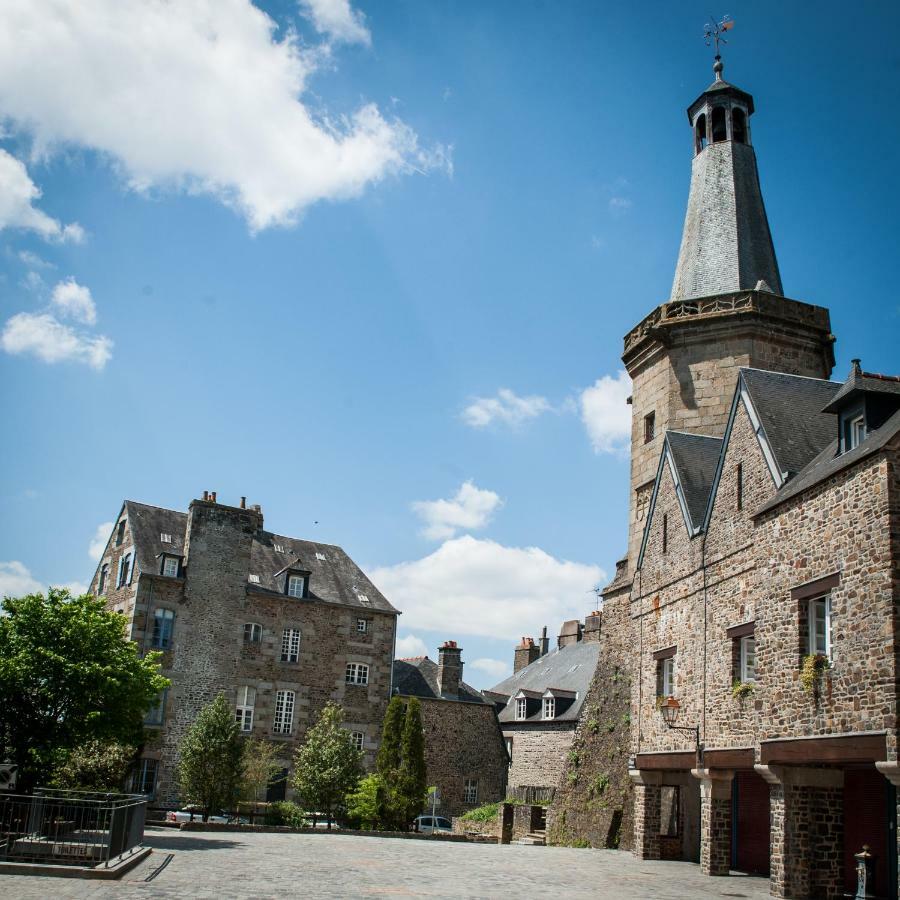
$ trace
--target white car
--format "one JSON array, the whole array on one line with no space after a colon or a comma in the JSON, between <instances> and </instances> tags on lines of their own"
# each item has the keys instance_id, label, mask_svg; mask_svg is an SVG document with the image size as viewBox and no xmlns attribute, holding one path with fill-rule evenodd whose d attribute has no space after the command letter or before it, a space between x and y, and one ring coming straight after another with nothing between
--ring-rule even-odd
<instances>
[{"instance_id":1,"label":"white car","mask_svg":"<svg viewBox=\"0 0 900 900\"><path fill-rule=\"evenodd\" d=\"M196 807L188 806L181 810L168 812L166 816L167 821L175 823L190 822L203 822L202 810ZM223 810L218 813L210 815L207 820L208 823L219 824L248 824L249 820L243 817L228 816Z\"/></svg>"},{"instance_id":2,"label":"white car","mask_svg":"<svg viewBox=\"0 0 900 900\"><path fill-rule=\"evenodd\" d=\"M426 834L447 834L452 833L452 824L451 820L445 817L425 815L421 815L415 819L416 831Z\"/></svg>"}]
</instances>

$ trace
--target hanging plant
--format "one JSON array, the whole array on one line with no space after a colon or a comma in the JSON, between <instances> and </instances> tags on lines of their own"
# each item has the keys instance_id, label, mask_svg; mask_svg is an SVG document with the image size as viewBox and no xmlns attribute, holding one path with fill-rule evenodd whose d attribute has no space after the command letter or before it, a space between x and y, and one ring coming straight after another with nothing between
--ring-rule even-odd
<instances>
[{"instance_id":1,"label":"hanging plant","mask_svg":"<svg viewBox=\"0 0 900 900\"><path fill-rule=\"evenodd\" d=\"M741 700L753 693L754 687L753 682L744 682L736 678L733 682L731 692L734 699Z\"/></svg>"},{"instance_id":2,"label":"hanging plant","mask_svg":"<svg viewBox=\"0 0 900 900\"><path fill-rule=\"evenodd\" d=\"M830 662L826 655L820 654L809 654L804 657L800 675L800 681L805 692L809 694L818 695L819 676L825 671L830 668Z\"/></svg>"}]
</instances>

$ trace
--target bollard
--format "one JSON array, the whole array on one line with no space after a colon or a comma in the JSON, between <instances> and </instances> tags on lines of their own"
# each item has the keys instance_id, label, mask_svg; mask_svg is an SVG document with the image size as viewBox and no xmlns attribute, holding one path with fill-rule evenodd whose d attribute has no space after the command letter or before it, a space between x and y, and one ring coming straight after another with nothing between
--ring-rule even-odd
<instances>
[{"instance_id":1,"label":"bollard","mask_svg":"<svg viewBox=\"0 0 900 900\"><path fill-rule=\"evenodd\" d=\"M857 892L854 900L862 900L876 897L874 890L874 884L875 878L874 874L875 856L871 853L868 845L863 845L862 851L853 855L857 862Z\"/></svg>"}]
</instances>

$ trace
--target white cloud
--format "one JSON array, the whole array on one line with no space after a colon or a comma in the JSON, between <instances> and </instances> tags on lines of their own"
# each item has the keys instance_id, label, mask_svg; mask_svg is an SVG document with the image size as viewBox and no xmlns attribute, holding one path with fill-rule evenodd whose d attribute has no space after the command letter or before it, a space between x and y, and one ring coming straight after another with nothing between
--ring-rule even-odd
<instances>
[{"instance_id":1,"label":"white cloud","mask_svg":"<svg viewBox=\"0 0 900 900\"><path fill-rule=\"evenodd\" d=\"M62 323L49 313L34 314L22 312L12 316L7 322L0 336L0 348L11 354L30 354L47 363L70 361L82 363L101 371L111 357L112 341L104 336L92 336L81 333Z\"/></svg>"},{"instance_id":2,"label":"white cloud","mask_svg":"<svg viewBox=\"0 0 900 900\"><path fill-rule=\"evenodd\" d=\"M21 262L33 269L56 269L55 264L45 260L36 253L26 250L22 250L17 254Z\"/></svg>"},{"instance_id":3,"label":"white cloud","mask_svg":"<svg viewBox=\"0 0 900 900\"><path fill-rule=\"evenodd\" d=\"M515 427L548 411L552 408L546 398L536 395L521 397L508 388L500 388L494 397L478 397L462 411L463 421L468 425L478 428L485 427L496 421Z\"/></svg>"},{"instance_id":4,"label":"white cloud","mask_svg":"<svg viewBox=\"0 0 900 900\"><path fill-rule=\"evenodd\" d=\"M411 507L425 524L423 535L432 540L441 540L452 537L460 530L474 530L484 527L503 502L496 492L479 488L470 480L463 483L452 499L441 499L433 501L414 501Z\"/></svg>"},{"instance_id":5,"label":"white cloud","mask_svg":"<svg viewBox=\"0 0 900 900\"><path fill-rule=\"evenodd\" d=\"M0 562L0 599L7 596L17 597L36 592L43 591L44 587L38 580L33 577L25 565L17 561Z\"/></svg>"},{"instance_id":6,"label":"white cloud","mask_svg":"<svg viewBox=\"0 0 900 900\"><path fill-rule=\"evenodd\" d=\"M96 323L96 307L90 291L87 287L78 284L72 276L65 281L58 282L54 288L51 300L53 306L63 315L85 324L92 325Z\"/></svg>"},{"instance_id":7,"label":"white cloud","mask_svg":"<svg viewBox=\"0 0 900 900\"><path fill-rule=\"evenodd\" d=\"M521 637L522 630L544 623L583 617L596 603L592 590L606 575L598 566L557 559L537 547L520 548L504 546L489 540L482 540L466 535L446 542L425 558L374 569L369 575L391 602L403 611L404 625L412 628L457 634L464 633L514 641Z\"/></svg>"},{"instance_id":8,"label":"white cloud","mask_svg":"<svg viewBox=\"0 0 900 900\"><path fill-rule=\"evenodd\" d=\"M410 634L397 640L395 657L399 659L425 656L429 654L425 643L422 639L415 635Z\"/></svg>"},{"instance_id":9,"label":"white cloud","mask_svg":"<svg viewBox=\"0 0 900 900\"><path fill-rule=\"evenodd\" d=\"M93 537L89 543L88 554L90 558L98 563L105 549L114 524L111 522L104 522L98 526Z\"/></svg>"},{"instance_id":10,"label":"white cloud","mask_svg":"<svg viewBox=\"0 0 900 900\"><path fill-rule=\"evenodd\" d=\"M31 179L24 164L4 150L0 148L0 228L18 228L34 231L45 239L80 243L84 238L84 232L79 224L64 225L33 205L42 195L40 190ZM3 28L0 34L6 33L6 41L12 36ZM0 46L5 39L0 36ZM17 90L10 85L7 90Z\"/></svg>"},{"instance_id":11,"label":"white cloud","mask_svg":"<svg viewBox=\"0 0 900 900\"><path fill-rule=\"evenodd\" d=\"M512 673L512 665L506 661L489 658L478 658L467 664L477 670L484 673L491 678L493 684L498 682L508 675Z\"/></svg>"},{"instance_id":12,"label":"white cloud","mask_svg":"<svg viewBox=\"0 0 900 900\"><path fill-rule=\"evenodd\" d=\"M580 408L582 421L587 431L595 452L621 453L627 450L630 441L631 427L631 409L626 400L631 392L631 381L625 370L620 370L615 378L606 375L597 380L594 385L585 389L580 396Z\"/></svg>"},{"instance_id":13,"label":"white cloud","mask_svg":"<svg viewBox=\"0 0 900 900\"><path fill-rule=\"evenodd\" d=\"M352 9L349 0L300 0L301 12L310 19L318 32L338 41L349 43L360 43L368 46L371 42L371 36L364 23L364 14Z\"/></svg>"},{"instance_id":14,"label":"white cloud","mask_svg":"<svg viewBox=\"0 0 900 900\"><path fill-rule=\"evenodd\" d=\"M302 49L297 35L290 27L277 34L277 24L248 0L107 0L70 4L52 0L21 0L6 4L0 38L0 114L34 138L35 154L49 153L57 144L87 147L106 155L136 191L164 188L211 195L243 214L252 230L294 223L305 208L318 201L350 198L389 175L440 168L450 171L449 151L442 147L422 149L414 131L398 119L386 119L374 103L364 103L352 114L335 117L312 109L303 102L309 77L330 55L320 49ZM323 16L330 9L329 27L358 37L365 31L358 17L338 3L310 2Z\"/></svg>"}]
</instances>

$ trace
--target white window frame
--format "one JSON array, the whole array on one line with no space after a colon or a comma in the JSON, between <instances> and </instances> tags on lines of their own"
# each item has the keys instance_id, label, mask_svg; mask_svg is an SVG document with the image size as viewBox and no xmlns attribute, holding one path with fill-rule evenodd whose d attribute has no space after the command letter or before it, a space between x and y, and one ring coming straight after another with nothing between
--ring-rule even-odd
<instances>
[{"instance_id":1,"label":"white window frame","mask_svg":"<svg viewBox=\"0 0 900 900\"><path fill-rule=\"evenodd\" d=\"M832 609L831 594L813 598L808 601L808 648L810 654L821 654L831 660L833 655L832 636ZM824 626L821 642L819 638L817 624L821 620Z\"/></svg>"},{"instance_id":2,"label":"white window frame","mask_svg":"<svg viewBox=\"0 0 900 900\"><path fill-rule=\"evenodd\" d=\"M166 650L172 646L174 633L174 621L175 615L174 611L163 607L157 607L153 613L153 624L151 634L151 649ZM168 635L164 637L164 629L162 625L157 628L158 623L168 623Z\"/></svg>"},{"instance_id":3,"label":"white window frame","mask_svg":"<svg viewBox=\"0 0 900 900\"><path fill-rule=\"evenodd\" d=\"M474 804L478 802L478 779L468 778L464 782L464 793L463 802L467 804Z\"/></svg>"},{"instance_id":4,"label":"white window frame","mask_svg":"<svg viewBox=\"0 0 900 900\"><path fill-rule=\"evenodd\" d=\"M157 782L159 766L158 760L151 758L143 758L138 761L137 769L132 777L132 790L137 793L150 797L154 796ZM150 779L149 790L142 789L147 787L148 777L150 773Z\"/></svg>"},{"instance_id":5,"label":"white window frame","mask_svg":"<svg viewBox=\"0 0 900 900\"><path fill-rule=\"evenodd\" d=\"M358 634L367 634L369 629L369 620L362 618L357 618L356 623L356 630Z\"/></svg>"},{"instance_id":6,"label":"white window frame","mask_svg":"<svg viewBox=\"0 0 900 900\"><path fill-rule=\"evenodd\" d=\"M365 733L363 732L354 730L349 732L352 746L358 751L362 751L364 747L365 737Z\"/></svg>"},{"instance_id":7,"label":"white window frame","mask_svg":"<svg viewBox=\"0 0 900 900\"><path fill-rule=\"evenodd\" d=\"M165 533L160 533L160 542L170 544L172 543L172 538L171 534Z\"/></svg>"},{"instance_id":8,"label":"white window frame","mask_svg":"<svg viewBox=\"0 0 900 900\"><path fill-rule=\"evenodd\" d=\"M247 733L252 732L256 694L256 689L248 685L238 686L237 692L236 713L236 720L242 733Z\"/></svg>"},{"instance_id":9,"label":"white window frame","mask_svg":"<svg viewBox=\"0 0 900 900\"><path fill-rule=\"evenodd\" d=\"M864 412L852 417L848 424L849 445L848 449L853 449L861 444L866 438L866 424Z\"/></svg>"},{"instance_id":10,"label":"white window frame","mask_svg":"<svg viewBox=\"0 0 900 900\"><path fill-rule=\"evenodd\" d=\"M675 674L675 655L660 660L662 677L662 697L674 696Z\"/></svg>"},{"instance_id":11,"label":"white window frame","mask_svg":"<svg viewBox=\"0 0 900 900\"><path fill-rule=\"evenodd\" d=\"M249 583L254 584L260 584L260 578L258 574L249 574L248 579Z\"/></svg>"},{"instance_id":12,"label":"white window frame","mask_svg":"<svg viewBox=\"0 0 900 900\"><path fill-rule=\"evenodd\" d=\"M739 638L740 678L741 682L746 683L751 683L756 681L756 646L755 635L747 635Z\"/></svg>"},{"instance_id":13,"label":"white window frame","mask_svg":"<svg viewBox=\"0 0 900 900\"><path fill-rule=\"evenodd\" d=\"M552 697L544 697L542 705L542 719L555 719L555 698L551 696Z\"/></svg>"},{"instance_id":14,"label":"white window frame","mask_svg":"<svg viewBox=\"0 0 900 900\"><path fill-rule=\"evenodd\" d=\"M276 693L272 733L288 735L292 733L295 692L290 690L278 690Z\"/></svg>"},{"instance_id":15,"label":"white window frame","mask_svg":"<svg viewBox=\"0 0 900 900\"><path fill-rule=\"evenodd\" d=\"M283 630L281 653L281 662L294 663L299 662L299 658L301 639L301 633L300 629L288 627Z\"/></svg>"},{"instance_id":16,"label":"white window frame","mask_svg":"<svg viewBox=\"0 0 900 900\"><path fill-rule=\"evenodd\" d=\"M169 555L165 555L163 561L162 574L166 577L177 577L179 569L179 561L177 557ZM169 570L171 566L174 566L174 570L170 571Z\"/></svg>"},{"instance_id":17,"label":"white window frame","mask_svg":"<svg viewBox=\"0 0 900 900\"><path fill-rule=\"evenodd\" d=\"M349 685L364 686L368 684L369 678L369 665L364 663L348 662L345 671L345 683Z\"/></svg>"},{"instance_id":18,"label":"white window frame","mask_svg":"<svg viewBox=\"0 0 900 900\"><path fill-rule=\"evenodd\" d=\"M121 554L119 561L116 582L117 589L131 582L131 574L134 566L133 557L133 548L130 548Z\"/></svg>"},{"instance_id":19,"label":"white window frame","mask_svg":"<svg viewBox=\"0 0 900 900\"><path fill-rule=\"evenodd\" d=\"M297 599L301 599L305 596L306 577L298 575L288 575L287 592L288 596Z\"/></svg>"},{"instance_id":20,"label":"white window frame","mask_svg":"<svg viewBox=\"0 0 900 900\"><path fill-rule=\"evenodd\" d=\"M527 718L527 698L523 697L520 697L515 700L516 706L516 720L523 720Z\"/></svg>"},{"instance_id":21,"label":"white window frame","mask_svg":"<svg viewBox=\"0 0 900 900\"><path fill-rule=\"evenodd\" d=\"M261 643L262 635L262 626L258 623L249 622L244 624L243 637L244 643L250 644Z\"/></svg>"}]
</instances>

